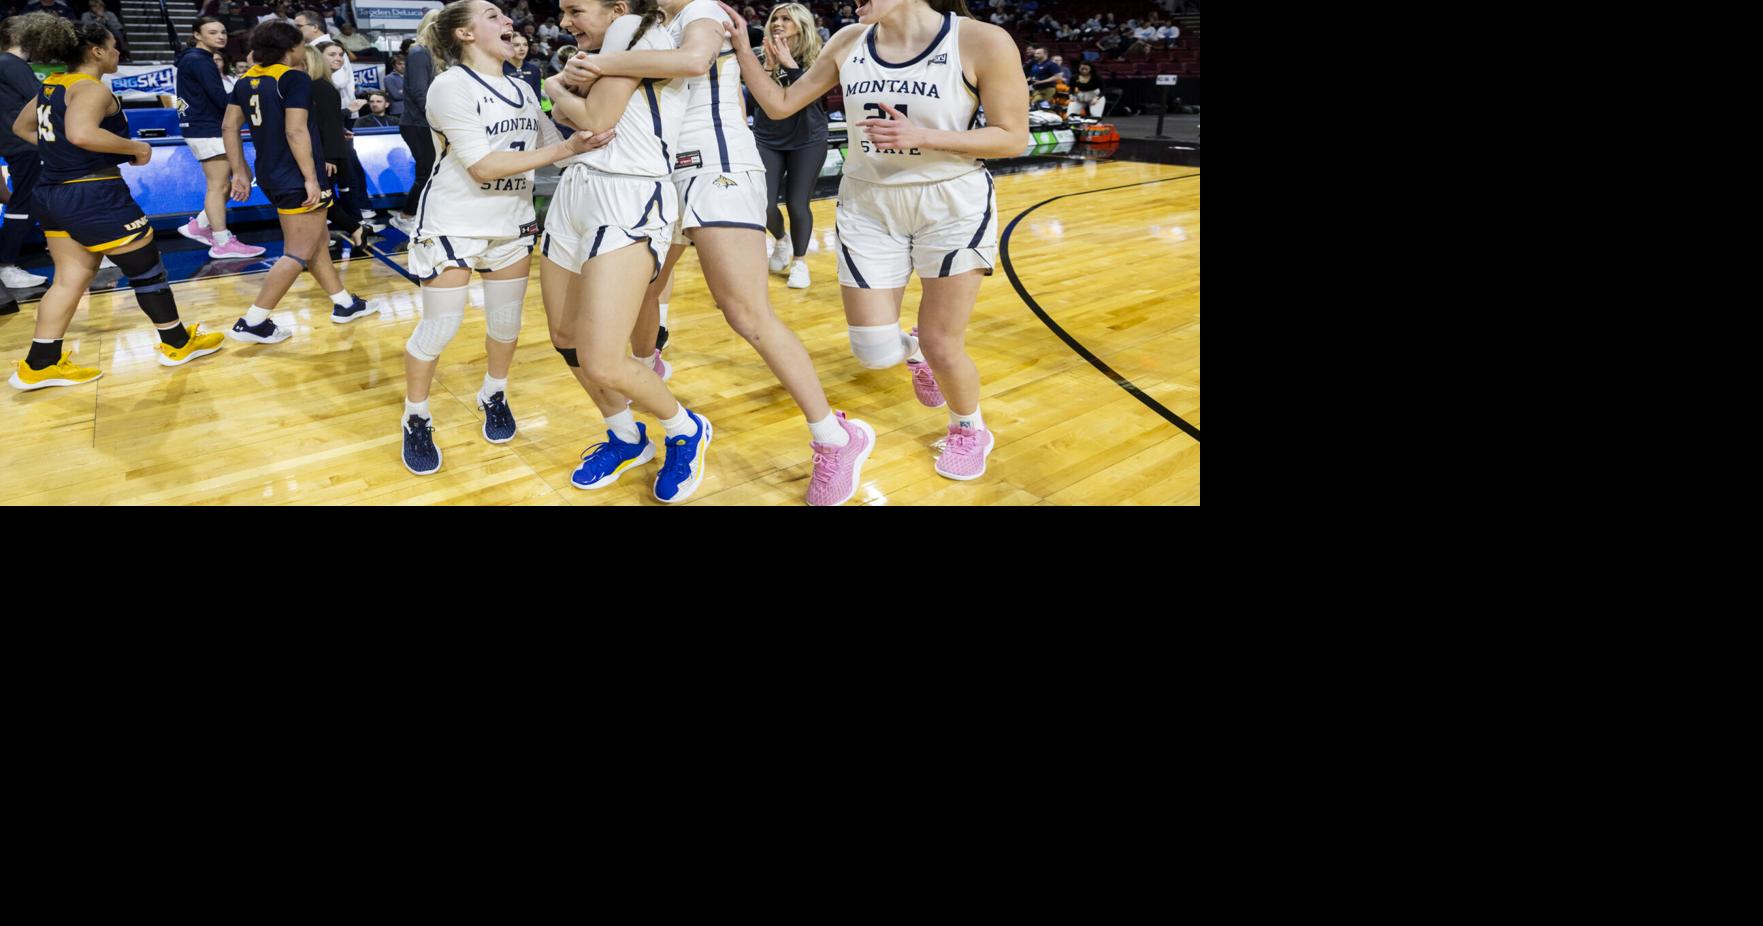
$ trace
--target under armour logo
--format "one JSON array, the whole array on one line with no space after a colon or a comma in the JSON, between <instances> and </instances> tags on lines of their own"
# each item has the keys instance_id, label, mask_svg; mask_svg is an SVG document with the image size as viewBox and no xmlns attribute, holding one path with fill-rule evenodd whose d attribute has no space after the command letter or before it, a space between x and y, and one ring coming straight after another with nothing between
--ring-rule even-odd
<instances>
[{"instance_id":1,"label":"under armour logo","mask_svg":"<svg viewBox=\"0 0 1763 926\"><path fill-rule=\"evenodd\" d=\"M932 64L948 64L948 57L947 53L943 53L932 58L930 62Z\"/></svg>"},{"instance_id":2,"label":"under armour logo","mask_svg":"<svg viewBox=\"0 0 1763 926\"><path fill-rule=\"evenodd\" d=\"M858 64L862 64L866 63L866 58L854 56L851 60L852 63Z\"/></svg>"}]
</instances>

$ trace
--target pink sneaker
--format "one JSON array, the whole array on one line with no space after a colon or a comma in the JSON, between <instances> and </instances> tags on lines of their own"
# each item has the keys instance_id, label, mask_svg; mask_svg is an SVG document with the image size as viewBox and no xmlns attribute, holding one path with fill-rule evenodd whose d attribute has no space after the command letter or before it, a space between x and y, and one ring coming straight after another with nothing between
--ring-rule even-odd
<instances>
[{"instance_id":1,"label":"pink sneaker","mask_svg":"<svg viewBox=\"0 0 1763 926\"><path fill-rule=\"evenodd\" d=\"M265 253L265 248L253 246L243 243L235 234L224 244L211 246L208 253L211 258L220 259L234 259L259 257Z\"/></svg>"},{"instance_id":2,"label":"pink sneaker","mask_svg":"<svg viewBox=\"0 0 1763 926\"><path fill-rule=\"evenodd\" d=\"M946 403L932 370L927 362L908 361L907 365L912 377L916 397L925 407L936 408L943 407ZM918 328L914 327L910 333L915 339L918 334Z\"/></svg>"},{"instance_id":3,"label":"pink sneaker","mask_svg":"<svg viewBox=\"0 0 1763 926\"><path fill-rule=\"evenodd\" d=\"M664 360L661 355L661 351L658 347L653 354L651 366L655 373L665 382L670 379L672 371L671 365Z\"/></svg>"},{"instance_id":4,"label":"pink sneaker","mask_svg":"<svg viewBox=\"0 0 1763 926\"><path fill-rule=\"evenodd\" d=\"M200 224L197 217L192 217L189 221L178 229L179 233L185 237L204 243L212 247L215 243L211 229Z\"/></svg>"},{"instance_id":5,"label":"pink sneaker","mask_svg":"<svg viewBox=\"0 0 1763 926\"><path fill-rule=\"evenodd\" d=\"M936 459L935 470L942 476L963 481L976 479L984 474L986 460L995 445L994 434L988 429L973 430L951 425L943 442L943 453Z\"/></svg>"},{"instance_id":6,"label":"pink sneaker","mask_svg":"<svg viewBox=\"0 0 1763 926\"><path fill-rule=\"evenodd\" d=\"M876 437L873 427L860 420L847 420L844 412L837 412L836 417L851 439L844 447L835 447L819 443L810 443L813 454L813 469L806 503L811 506L838 506L854 497L860 478L861 468L873 449Z\"/></svg>"}]
</instances>

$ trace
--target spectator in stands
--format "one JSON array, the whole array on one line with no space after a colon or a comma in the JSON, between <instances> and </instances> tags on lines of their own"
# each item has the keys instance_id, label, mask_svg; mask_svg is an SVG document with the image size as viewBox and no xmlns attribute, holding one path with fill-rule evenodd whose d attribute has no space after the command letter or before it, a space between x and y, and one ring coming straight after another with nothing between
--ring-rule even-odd
<instances>
[{"instance_id":1,"label":"spectator in stands","mask_svg":"<svg viewBox=\"0 0 1763 926\"><path fill-rule=\"evenodd\" d=\"M254 19L244 14L242 6L235 0L230 0L225 5L224 11L218 18L230 36L250 31L256 24Z\"/></svg>"},{"instance_id":2,"label":"spectator in stands","mask_svg":"<svg viewBox=\"0 0 1763 926\"><path fill-rule=\"evenodd\" d=\"M747 4L741 13L747 24L748 46L752 48L760 48L765 38L765 28L761 21L757 12L753 6Z\"/></svg>"},{"instance_id":3,"label":"spectator in stands","mask_svg":"<svg viewBox=\"0 0 1763 926\"><path fill-rule=\"evenodd\" d=\"M530 44L524 35L517 33L513 37L512 46L515 58L508 64L513 68L512 72L530 85L536 99L540 96L543 77L541 66L537 60L528 60Z\"/></svg>"},{"instance_id":4,"label":"spectator in stands","mask_svg":"<svg viewBox=\"0 0 1763 926\"><path fill-rule=\"evenodd\" d=\"M562 70L565 62L574 57L578 52L578 48L573 45L567 44L558 48L551 57L550 65L552 73L556 73Z\"/></svg>"},{"instance_id":5,"label":"spectator in stands","mask_svg":"<svg viewBox=\"0 0 1763 926\"><path fill-rule=\"evenodd\" d=\"M1122 57L1129 55L1137 51L1142 51L1147 54L1152 50L1152 43L1156 41L1157 35L1156 28L1148 24L1142 24L1132 30L1132 40Z\"/></svg>"},{"instance_id":6,"label":"spectator in stands","mask_svg":"<svg viewBox=\"0 0 1763 926\"><path fill-rule=\"evenodd\" d=\"M94 22L103 25L115 36L120 58L127 61L130 57L126 35L120 22L115 14L107 11L105 3L101 0L91 0L88 11L80 17L82 25Z\"/></svg>"},{"instance_id":7,"label":"spectator in stands","mask_svg":"<svg viewBox=\"0 0 1763 926\"><path fill-rule=\"evenodd\" d=\"M1069 85L1072 75L1070 68L1066 66L1062 55L1053 55L1050 60L1058 68L1059 74L1059 78Z\"/></svg>"},{"instance_id":8,"label":"spectator in stands","mask_svg":"<svg viewBox=\"0 0 1763 926\"><path fill-rule=\"evenodd\" d=\"M389 113L390 101L387 92L375 90L368 93L368 109L356 120L355 128L382 127L398 127L397 118Z\"/></svg>"},{"instance_id":9,"label":"spectator in stands","mask_svg":"<svg viewBox=\"0 0 1763 926\"><path fill-rule=\"evenodd\" d=\"M398 52L393 55L389 66L389 70L383 81L389 102L389 114L396 120L403 115L405 92L405 80L404 71L406 64L406 56L404 52Z\"/></svg>"},{"instance_id":10,"label":"spectator in stands","mask_svg":"<svg viewBox=\"0 0 1763 926\"><path fill-rule=\"evenodd\" d=\"M1067 110L1068 118L1079 116L1087 113L1090 117L1099 119L1102 115L1106 102L1105 93L1106 87L1099 73L1090 62L1084 62L1079 64L1076 76L1070 83L1071 97Z\"/></svg>"},{"instance_id":11,"label":"spectator in stands","mask_svg":"<svg viewBox=\"0 0 1763 926\"><path fill-rule=\"evenodd\" d=\"M1032 58L1025 64L1024 71L1029 83L1031 94L1031 108L1035 103L1051 100L1056 90L1056 86L1061 78L1061 68L1048 58L1047 48L1038 46L1032 49Z\"/></svg>"},{"instance_id":12,"label":"spectator in stands","mask_svg":"<svg viewBox=\"0 0 1763 926\"><path fill-rule=\"evenodd\" d=\"M1100 15L1093 15L1081 25L1081 32L1086 36L1090 36L1098 33L1103 29Z\"/></svg>"},{"instance_id":13,"label":"spectator in stands","mask_svg":"<svg viewBox=\"0 0 1763 926\"><path fill-rule=\"evenodd\" d=\"M292 4L285 1L278 3L271 12L260 17L257 23L273 22L285 22L293 26L294 22Z\"/></svg>"},{"instance_id":14,"label":"spectator in stands","mask_svg":"<svg viewBox=\"0 0 1763 926\"><path fill-rule=\"evenodd\" d=\"M71 21L78 21L71 7L62 0L40 0L40 4L28 6L27 12L46 12Z\"/></svg>"},{"instance_id":15,"label":"spectator in stands","mask_svg":"<svg viewBox=\"0 0 1763 926\"><path fill-rule=\"evenodd\" d=\"M851 4L844 4L839 7L832 30L834 32L858 21L853 8Z\"/></svg>"},{"instance_id":16,"label":"spectator in stands","mask_svg":"<svg viewBox=\"0 0 1763 926\"><path fill-rule=\"evenodd\" d=\"M1117 60L1123 56L1122 52L1125 44L1125 40L1120 31L1105 30L1097 41L1096 46L1101 52L1109 54Z\"/></svg>"},{"instance_id":17,"label":"spectator in stands","mask_svg":"<svg viewBox=\"0 0 1763 926\"><path fill-rule=\"evenodd\" d=\"M1172 48L1179 42L1180 28L1172 23L1159 26L1156 36L1165 48Z\"/></svg>"},{"instance_id":18,"label":"spectator in stands","mask_svg":"<svg viewBox=\"0 0 1763 926\"><path fill-rule=\"evenodd\" d=\"M1002 8L998 8L991 14L990 21L994 24L1007 28L1012 19L1009 13Z\"/></svg>"},{"instance_id":19,"label":"spectator in stands","mask_svg":"<svg viewBox=\"0 0 1763 926\"><path fill-rule=\"evenodd\" d=\"M333 40L346 51L351 61L370 60L378 60L382 55L366 35L357 32L353 23L346 23L340 27L341 34Z\"/></svg>"},{"instance_id":20,"label":"spectator in stands","mask_svg":"<svg viewBox=\"0 0 1763 926\"><path fill-rule=\"evenodd\" d=\"M539 26L538 35L543 42L550 45L555 45L563 33L555 18L548 18Z\"/></svg>"}]
</instances>

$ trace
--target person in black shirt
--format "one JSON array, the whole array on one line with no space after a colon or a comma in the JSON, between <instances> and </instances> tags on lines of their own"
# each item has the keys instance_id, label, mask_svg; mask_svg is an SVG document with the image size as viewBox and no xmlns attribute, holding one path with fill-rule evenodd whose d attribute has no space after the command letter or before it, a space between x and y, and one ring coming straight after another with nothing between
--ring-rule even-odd
<instances>
[{"instance_id":1,"label":"person in black shirt","mask_svg":"<svg viewBox=\"0 0 1763 926\"><path fill-rule=\"evenodd\" d=\"M753 114L753 132L759 155L766 168L768 229L776 240L768 263L773 273L789 268L789 288L807 288L811 283L804 258L813 233L813 218L810 206L811 193L827 156L827 120L822 101L815 101L802 110L782 120L774 120L749 100L746 110ZM785 87L797 81L819 55L822 44L809 9L797 2L774 6L765 29L763 62L774 81ZM784 192L789 215L789 231L785 232L782 215L776 203L780 189Z\"/></svg>"},{"instance_id":2,"label":"person in black shirt","mask_svg":"<svg viewBox=\"0 0 1763 926\"><path fill-rule=\"evenodd\" d=\"M1085 61L1079 64L1077 73L1070 84L1071 98L1067 108L1068 116L1083 115L1087 107L1089 117L1100 119L1103 113L1106 102L1105 95L1106 87L1101 77L1090 62Z\"/></svg>"},{"instance_id":3,"label":"person in black shirt","mask_svg":"<svg viewBox=\"0 0 1763 926\"><path fill-rule=\"evenodd\" d=\"M390 114L390 102L387 92L376 90L370 92L368 96L369 104L367 110L355 122L355 129L378 127L388 127L397 128L399 124L397 117Z\"/></svg>"},{"instance_id":4,"label":"person in black shirt","mask_svg":"<svg viewBox=\"0 0 1763 926\"><path fill-rule=\"evenodd\" d=\"M0 156L6 160L12 188L3 226L0 230L0 283L21 290L42 286L49 281L47 277L29 273L15 265L21 248L33 227L30 204L40 173L40 162L36 147L13 134L11 127L26 106L34 109L40 83L18 38L18 31L34 14L9 18L0 23L0 72Z\"/></svg>"},{"instance_id":5,"label":"person in black shirt","mask_svg":"<svg viewBox=\"0 0 1763 926\"><path fill-rule=\"evenodd\" d=\"M337 190L327 215L330 222L359 249L363 242L365 233L356 211L346 204L355 179L350 164L353 151L351 136L345 131L340 95L328 79L334 68L330 59L334 55L342 56L343 48L329 41L306 46L307 73L319 77L312 81L312 118L317 124L325 162L325 177L319 181L322 187Z\"/></svg>"}]
</instances>

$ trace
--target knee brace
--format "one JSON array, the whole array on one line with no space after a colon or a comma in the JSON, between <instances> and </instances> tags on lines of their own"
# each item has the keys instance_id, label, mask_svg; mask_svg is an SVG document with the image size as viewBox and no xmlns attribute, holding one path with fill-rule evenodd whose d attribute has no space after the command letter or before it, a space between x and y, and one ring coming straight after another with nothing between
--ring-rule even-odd
<instances>
[{"instance_id":1,"label":"knee brace","mask_svg":"<svg viewBox=\"0 0 1763 926\"><path fill-rule=\"evenodd\" d=\"M517 340L521 328L522 310L528 281L526 277L509 280L483 280L486 323L488 337L500 343L511 343Z\"/></svg>"},{"instance_id":2,"label":"knee brace","mask_svg":"<svg viewBox=\"0 0 1763 926\"><path fill-rule=\"evenodd\" d=\"M848 330L853 354L862 366L871 369L885 369L893 367L906 359L905 338L898 323L888 325L862 327L849 325Z\"/></svg>"},{"instance_id":3,"label":"knee brace","mask_svg":"<svg viewBox=\"0 0 1763 926\"><path fill-rule=\"evenodd\" d=\"M557 353L561 354L567 365L573 368L579 368L580 364L576 348L568 348L554 347Z\"/></svg>"},{"instance_id":4,"label":"knee brace","mask_svg":"<svg viewBox=\"0 0 1763 926\"><path fill-rule=\"evenodd\" d=\"M468 286L450 288L426 287L422 288L423 314L416 329L407 341L406 351L420 361L434 362L457 333L462 325L468 293Z\"/></svg>"},{"instance_id":5,"label":"knee brace","mask_svg":"<svg viewBox=\"0 0 1763 926\"><path fill-rule=\"evenodd\" d=\"M166 271L156 243L150 243L146 246L123 254L108 255L129 279L140 308L157 325L169 324L178 320L179 316Z\"/></svg>"},{"instance_id":6,"label":"knee brace","mask_svg":"<svg viewBox=\"0 0 1763 926\"><path fill-rule=\"evenodd\" d=\"M288 260L296 264L300 271L307 270L307 261L303 260L292 255L284 253L280 259Z\"/></svg>"}]
</instances>

